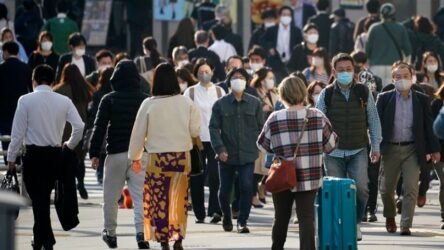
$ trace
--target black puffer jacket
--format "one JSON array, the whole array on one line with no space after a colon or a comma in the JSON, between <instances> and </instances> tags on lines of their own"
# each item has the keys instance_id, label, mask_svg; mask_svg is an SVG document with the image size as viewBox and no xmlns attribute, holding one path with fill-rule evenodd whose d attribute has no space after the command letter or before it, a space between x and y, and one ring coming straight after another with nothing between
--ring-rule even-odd
<instances>
[{"instance_id":1,"label":"black puffer jacket","mask_svg":"<svg viewBox=\"0 0 444 250\"><path fill-rule=\"evenodd\" d=\"M111 78L111 83L113 91L103 97L100 103L94 124L93 134L91 140L90 152L90 157L99 157L103 140L108 128L108 134L106 140L107 143L106 150L108 154L114 154L128 151L129 142L134 122L139 108L144 99L149 96L140 90L140 77L134 62L128 60L124 60L118 63Z\"/></svg>"}]
</instances>

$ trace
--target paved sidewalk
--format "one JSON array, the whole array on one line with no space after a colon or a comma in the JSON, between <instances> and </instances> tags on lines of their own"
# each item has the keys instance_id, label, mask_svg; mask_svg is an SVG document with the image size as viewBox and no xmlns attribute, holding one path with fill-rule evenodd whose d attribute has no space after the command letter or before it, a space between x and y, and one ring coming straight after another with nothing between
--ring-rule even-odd
<instances>
[{"instance_id":1,"label":"paved sidewalk","mask_svg":"<svg viewBox=\"0 0 444 250\"><path fill-rule=\"evenodd\" d=\"M397 234L390 235L386 233L381 212L378 213L378 223L364 223L362 227L363 235L363 241L359 242L358 248L366 250L383 249L397 250L420 249L444 249L444 230L439 229L440 225L440 209L437 194L438 187L434 181L434 185L428 194L427 206L421 208L417 208L411 237L402 237ZM262 209L252 209L249 223L252 234L240 235L234 232L230 233L223 232L221 225L201 224L194 224L194 216L190 212L187 235L184 244L185 249L209 249L220 250L225 249L240 250L253 249L257 250L270 249L271 241L271 227L273 220L273 206L269 203ZM54 249L72 250L79 250L108 249L99 236L102 229L102 208L101 187L97 185L92 170L88 168L86 180L87 188L90 192L90 199L86 201L79 199L80 205L80 225L75 229L69 232L62 231L54 209L51 210L52 223L57 242ZM120 209L118 218L119 224L117 231L119 249L137 249L132 217L132 210ZM18 250L30 249L30 242L32 235L32 210L25 209L20 212L17 222L16 245ZM298 249L298 225L291 225L286 244L287 249ZM160 245L153 242L151 249L160 249ZM271 198L267 196L267 201L271 202ZM399 223L399 215L396 219Z\"/></svg>"}]
</instances>

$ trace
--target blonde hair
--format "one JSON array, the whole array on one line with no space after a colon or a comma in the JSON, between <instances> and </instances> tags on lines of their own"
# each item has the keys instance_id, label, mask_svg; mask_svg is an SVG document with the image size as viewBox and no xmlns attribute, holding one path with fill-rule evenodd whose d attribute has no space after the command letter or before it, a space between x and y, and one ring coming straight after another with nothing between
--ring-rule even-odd
<instances>
[{"instance_id":1,"label":"blonde hair","mask_svg":"<svg viewBox=\"0 0 444 250\"><path fill-rule=\"evenodd\" d=\"M299 104L304 103L305 100L307 96L307 89L303 81L303 80L298 77L290 76L292 77L287 77L283 79L278 88L279 94L281 100L289 105L295 105Z\"/></svg>"}]
</instances>

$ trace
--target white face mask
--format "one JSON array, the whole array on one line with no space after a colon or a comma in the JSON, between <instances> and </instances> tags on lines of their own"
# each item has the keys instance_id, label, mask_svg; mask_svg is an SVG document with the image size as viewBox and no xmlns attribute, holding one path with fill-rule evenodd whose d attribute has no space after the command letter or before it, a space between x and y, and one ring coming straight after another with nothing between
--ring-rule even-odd
<instances>
[{"instance_id":1,"label":"white face mask","mask_svg":"<svg viewBox=\"0 0 444 250\"><path fill-rule=\"evenodd\" d=\"M188 64L189 62L189 60L181 60L177 62L178 67L183 67L183 66Z\"/></svg>"},{"instance_id":2,"label":"white face mask","mask_svg":"<svg viewBox=\"0 0 444 250\"><path fill-rule=\"evenodd\" d=\"M320 95L321 94L313 94L312 97L316 105L317 101L318 102Z\"/></svg>"},{"instance_id":3,"label":"white face mask","mask_svg":"<svg viewBox=\"0 0 444 250\"><path fill-rule=\"evenodd\" d=\"M427 66L427 71L431 73L435 73L438 69L438 64L430 64L428 65Z\"/></svg>"},{"instance_id":4,"label":"white face mask","mask_svg":"<svg viewBox=\"0 0 444 250\"><path fill-rule=\"evenodd\" d=\"M262 68L263 66L263 64L261 63L250 63L250 67L253 72L253 73L257 71L257 70Z\"/></svg>"},{"instance_id":5,"label":"white face mask","mask_svg":"<svg viewBox=\"0 0 444 250\"><path fill-rule=\"evenodd\" d=\"M292 19L290 16L281 16L280 18L280 22L284 25L289 25L291 23Z\"/></svg>"},{"instance_id":6,"label":"white face mask","mask_svg":"<svg viewBox=\"0 0 444 250\"><path fill-rule=\"evenodd\" d=\"M317 67L322 65L323 63L323 59L319 57L316 56L312 58L312 64Z\"/></svg>"},{"instance_id":7,"label":"white face mask","mask_svg":"<svg viewBox=\"0 0 444 250\"><path fill-rule=\"evenodd\" d=\"M75 49L74 53L77 57L81 57L86 54L84 53L86 52L85 49L83 49L77 48L78 49Z\"/></svg>"},{"instance_id":8,"label":"white face mask","mask_svg":"<svg viewBox=\"0 0 444 250\"><path fill-rule=\"evenodd\" d=\"M264 22L264 27L267 28L271 27L275 25L275 22Z\"/></svg>"},{"instance_id":9,"label":"white face mask","mask_svg":"<svg viewBox=\"0 0 444 250\"><path fill-rule=\"evenodd\" d=\"M395 88L399 91L405 91L410 90L411 87L413 83L412 84L412 80L402 79L401 79L394 82Z\"/></svg>"},{"instance_id":10,"label":"white face mask","mask_svg":"<svg viewBox=\"0 0 444 250\"><path fill-rule=\"evenodd\" d=\"M317 43L319 38L319 34L309 34L305 36L306 38L306 40L308 43L315 44Z\"/></svg>"},{"instance_id":11,"label":"white face mask","mask_svg":"<svg viewBox=\"0 0 444 250\"><path fill-rule=\"evenodd\" d=\"M246 81L241 79L235 79L230 81L231 85L232 92L233 91L238 93L242 93L245 89L246 85Z\"/></svg>"},{"instance_id":12,"label":"white face mask","mask_svg":"<svg viewBox=\"0 0 444 250\"><path fill-rule=\"evenodd\" d=\"M113 66L111 65L103 64L99 64L98 66L98 70L101 71L108 67Z\"/></svg>"},{"instance_id":13,"label":"white face mask","mask_svg":"<svg viewBox=\"0 0 444 250\"><path fill-rule=\"evenodd\" d=\"M183 92L187 89L188 85L187 83L181 83L179 84L181 92Z\"/></svg>"},{"instance_id":14,"label":"white face mask","mask_svg":"<svg viewBox=\"0 0 444 250\"><path fill-rule=\"evenodd\" d=\"M275 87L275 83L274 79L265 79L265 85L266 89L270 90L274 88Z\"/></svg>"},{"instance_id":15,"label":"white face mask","mask_svg":"<svg viewBox=\"0 0 444 250\"><path fill-rule=\"evenodd\" d=\"M41 47L43 51L50 51L52 49L53 43L50 41L45 41L41 43Z\"/></svg>"},{"instance_id":16,"label":"white face mask","mask_svg":"<svg viewBox=\"0 0 444 250\"><path fill-rule=\"evenodd\" d=\"M254 73L255 72L251 69L246 69L246 70L249 75L253 75Z\"/></svg>"}]
</instances>

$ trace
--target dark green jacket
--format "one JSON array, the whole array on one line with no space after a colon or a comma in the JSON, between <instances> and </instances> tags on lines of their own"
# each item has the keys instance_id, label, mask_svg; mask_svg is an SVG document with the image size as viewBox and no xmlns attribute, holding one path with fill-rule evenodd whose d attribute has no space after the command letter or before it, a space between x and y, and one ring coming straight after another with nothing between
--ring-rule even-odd
<instances>
[{"instance_id":1,"label":"dark green jacket","mask_svg":"<svg viewBox=\"0 0 444 250\"><path fill-rule=\"evenodd\" d=\"M228 160L225 164L232 165L243 165L249 163L253 163L258 157L258 149L256 145L256 141L264 123L264 118L260 100L245 92L240 102L236 100L233 94L226 95L214 103L209 127L212 147L218 155L223 152L227 152L228 156Z\"/></svg>"}]
</instances>

